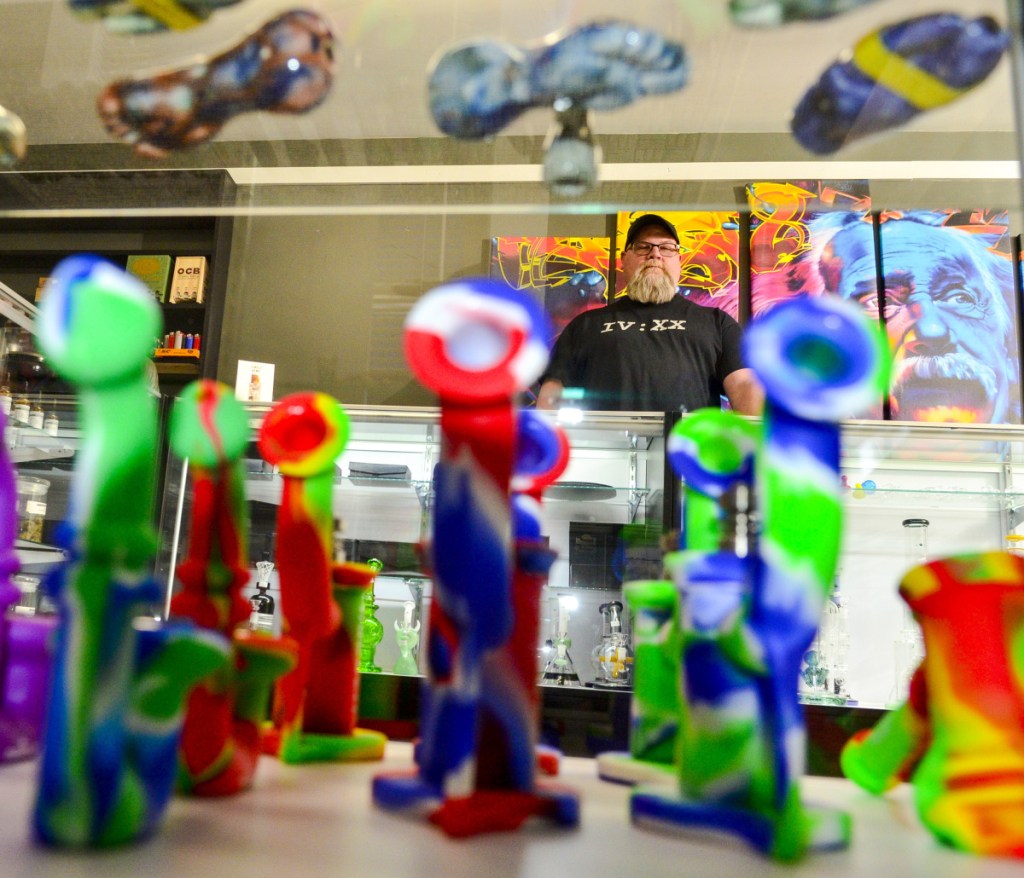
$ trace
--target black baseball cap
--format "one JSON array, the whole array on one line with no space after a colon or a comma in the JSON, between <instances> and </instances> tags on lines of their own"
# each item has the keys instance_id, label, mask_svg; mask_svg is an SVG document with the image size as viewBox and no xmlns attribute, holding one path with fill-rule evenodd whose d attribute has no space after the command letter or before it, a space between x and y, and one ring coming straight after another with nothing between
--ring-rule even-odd
<instances>
[{"instance_id":1,"label":"black baseball cap","mask_svg":"<svg viewBox=\"0 0 1024 878\"><path fill-rule=\"evenodd\" d=\"M654 214L644 214L632 222L627 233L624 249L629 249L633 244L640 231L648 227L657 226L661 228L672 238L679 244L679 238L675 227L661 216Z\"/></svg>"}]
</instances>

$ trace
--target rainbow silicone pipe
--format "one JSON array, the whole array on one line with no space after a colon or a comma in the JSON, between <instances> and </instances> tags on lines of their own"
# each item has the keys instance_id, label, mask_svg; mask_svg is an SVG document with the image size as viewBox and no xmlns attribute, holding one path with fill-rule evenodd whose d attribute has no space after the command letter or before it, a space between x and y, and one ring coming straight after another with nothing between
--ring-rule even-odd
<instances>
[{"instance_id":1,"label":"rainbow silicone pipe","mask_svg":"<svg viewBox=\"0 0 1024 878\"><path fill-rule=\"evenodd\" d=\"M376 777L373 790L375 803L387 809L425 813L448 833L457 836L515 828L530 816L543 816L566 826L578 822L577 798L566 791L541 788L534 780L533 732L528 728L529 708L494 688L498 682L512 680L521 698L526 672L519 639L529 640L529 683L534 681L537 630L528 609L535 605L536 582L528 583L515 572L544 577L551 559L541 552L515 552L509 491L520 436L511 399L538 378L547 360L545 316L533 299L496 282L481 279L449 283L431 291L414 306L406 320L405 350L409 366L420 381L440 396L442 449L435 475L434 523L430 551L434 588L428 649L428 691L422 719L417 771L412 775Z\"/></svg>"},{"instance_id":2,"label":"rainbow silicone pipe","mask_svg":"<svg viewBox=\"0 0 1024 878\"><path fill-rule=\"evenodd\" d=\"M1024 559L1011 553L989 552L950 557L913 568L904 576L899 590L923 629L926 657L913 678L908 704L886 717L870 734L849 743L841 755L844 773L870 791L878 794L909 775L921 821L941 842L972 853L1024 858Z\"/></svg>"},{"instance_id":3,"label":"rainbow silicone pipe","mask_svg":"<svg viewBox=\"0 0 1024 878\"><path fill-rule=\"evenodd\" d=\"M186 559L175 570L181 587L170 603L172 616L189 619L199 626L224 635L233 645L233 663L195 688L189 698L180 744L178 788L193 795L212 796L233 794L251 786L261 748L261 730L274 680L296 665L296 646L293 641L254 634L246 628L250 608L241 591L249 577L247 546L248 523L241 458L250 438L247 413L226 384L202 379L182 389L170 419L170 443L175 454L188 462L194 493Z\"/></svg>"},{"instance_id":4,"label":"rainbow silicone pipe","mask_svg":"<svg viewBox=\"0 0 1024 878\"><path fill-rule=\"evenodd\" d=\"M284 484L277 520L276 557L281 596L281 605L286 633L298 643L298 665L278 682L273 711L273 728L264 736L264 749L288 763L381 759L386 739L380 733L355 727L355 705L359 697L357 664L364 592L374 578L374 569L366 565L334 565L332 499L336 458L343 452L349 436L349 417L337 401L322 392L292 394L279 402L268 413L259 431L258 444L264 460L278 467Z\"/></svg>"},{"instance_id":5,"label":"rainbow silicone pipe","mask_svg":"<svg viewBox=\"0 0 1024 878\"><path fill-rule=\"evenodd\" d=\"M20 601L20 591L11 578L20 568L15 549L17 530L16 497L16 476L5 439L7 419L0 411L0 763L32 758L38 753L51 661L47 646L56 623L55 616L16 616L11 609Z\"/></svg>"},{"instance_id":6,"label":"rainbow silicone pipe","mask_svg":"<svg viewBox=\"0 0 1024 878\"><path fill-rule=\"evenodd\" d=\"M748 327L744 342L745 358L766 389L763 437L754 468L762 523L757 555L752 562L735 552L697 553L681 565L683 592L683 689L680 733L680 791L675 796L648 790L634 793L631 804L634 821L672 828L710 828L739 835L758 849L784 862L798 859L809 849L841 848L849 842L847 815L803 806L798 793L806 735L796 689L801 657L813 638L835 571L840 539L839 420L874 404L886 387L888 360L884 339L851 304L829 297L794 299L778 307ZM713 704L728 714L731 700L740 709L736 723L715 743L708 727L687 725L691 706Z\"/></svg>"},{"instance_id":7,"label":"rainbow silicone pipe","mask_svg":"<svg viewBox=\"0 0 1024 878\"><path fill-rule=\"evenodd\" d=\"M682 481L682 528L679 542L687 550L670 553L664 561L674 581L648 581L625 584L625 594L636 619L634 626L635 672L629 754L612 752L598 756L598 772L603 779L625 783L665 780L669 772L683 772L683 787L693 793L695 775L711 763L701 752L717 744L722 748L721 730L736 723L736 692L729 690L730 703L725 711L715 699L705 698L699 705L682 703L680 693L684 687L679 674L688 672L689 646L700 644L692 654L707 664L709 650L716 653L731 639L718 629L722 621L739 619L742 599L749 594L749 534L745 524L752 491L753 463L759 437L758 427L733 412L705 408L677 422L669 436L666 453L673 468ZM699 576L686 577L689 566L724 547L725 542L735 557L724 557L710 564L739 572L741 582L730 584L717 575L710 584L711 596L697 593ZM700 619L700 631L695 628L694 614L711 597L715 607L715 625ZM717 731L702 737L696 717L704 717ZM717 782L724 782L723 760L715 761ZM684 741L677 741L681 718L687 734ZM737 537L748 537L741 547L734 544ZM742 513L725 508L743 506ZM682 598L686 612L678 610ZM684 595L677 593L676 581Z\"/></svg>"},{"instance_id":8,"label":"rainbow silicone pipe","mask_svg":"<svg viewBox=\"0 0 1024 878\"><path fill-rule=\"evenodd\" d=\"M37 342L48 363L77 390L82 441L71 486L69 513L61 540L69 558L47 579L60 615L33 824L37 838L46 845L101 846L138 840L156 829L173 788L184 705L189 689L203 677L224 667L230 655L225 638L181 621L162 624L145 613L162 600L162 590L151 574L157 539L152 523L157 447L157 412L145 372L152 341L161 332L160 312L149 290L135 278L95 257L70 257L56 266L44 291L37 323Z\"/></svg>"}]
</instances>

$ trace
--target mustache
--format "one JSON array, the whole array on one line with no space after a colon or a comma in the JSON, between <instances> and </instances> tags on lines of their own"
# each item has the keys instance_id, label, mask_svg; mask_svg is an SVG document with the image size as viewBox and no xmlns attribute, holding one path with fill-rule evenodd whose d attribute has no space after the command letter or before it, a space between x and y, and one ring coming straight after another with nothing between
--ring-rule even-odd
<instances>
[{"instance_id":1,"label":"mustache","mask_svg":"<svg viewBox=\"0 0 1024 878\"><path fill-rule=\"evenodd\" d=\"M950 353L925 357L913 356L905 358L896 365L893 384L894 388L906 386L916 380L948 380L978 383L989 397L997 394L998 382L995 371L989 366L968 355L960 353Z\"/></svg>"}]
</instances>

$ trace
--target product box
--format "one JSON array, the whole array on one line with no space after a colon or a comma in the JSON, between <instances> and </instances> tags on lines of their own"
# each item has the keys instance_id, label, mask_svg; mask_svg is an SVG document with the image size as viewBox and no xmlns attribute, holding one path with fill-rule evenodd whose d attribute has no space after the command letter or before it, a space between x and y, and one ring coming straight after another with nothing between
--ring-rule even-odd
<instances>
[{"instance_id":1,"label":"product box","mask_svg":"<svg viewBox=\"0 0 1024 878\"><path fill-rule=\"evenodd\" d=\"M207 258L203 256L178 256L175 261L170 291L170 303L193 303L200 304L204 302L207 265Z\"/></svg>"},{"instance_id":2,"label":"product box","mask_svg":"<svg viewBox=\"0 0 1024 878\"><path fill-rule=\"evenodd\" d=\"M172 259L169 255L132 255L127 258L126 270L145 284L153 293L157 301L165 302L171 273Z\"/></svg>"},{"instance_id":3,"label":"product box","mask_svg":"<svg viewBox=\"0 0 1024 878\"><path fill-rule=\"evenodd\" d=\"M236 373L236 398L243 401L256 402L273 402L275 364L243 360L239 360Z\"/></svg>"}]
</instances>

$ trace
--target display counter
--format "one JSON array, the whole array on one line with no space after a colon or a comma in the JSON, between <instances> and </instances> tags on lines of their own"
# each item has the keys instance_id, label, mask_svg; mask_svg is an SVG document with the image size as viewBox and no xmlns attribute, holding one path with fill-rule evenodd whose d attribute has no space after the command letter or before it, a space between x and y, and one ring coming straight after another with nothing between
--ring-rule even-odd
<instances>
[{"instance_id":1,"label":"display counter","mask_svg":"<svg viewBox=\"0 0 1024 878\"><path fill-rule=\"evenodd\" d=\"M684 839L633 828L628 819L628 788L599 781L592 759L564 758L559 782L578 790L583 812L578 830L557 830L535 823L516 833L453 841L428 823L382 812L371 805L370 782L374 773L411 766L411 745L390 743L383 763L289 766L264 756L253 789L230 799L173 799L158 836L138 846L91 853L54 853L29 842L28 817L34 790L34 763L23 763L2 768L4 796L0 797L0 846L5 854L4 874L21 878L101 878L208 876L219 878L269 878L273 876L349 875L370 878L410 878L414 876L563 878L567 876L701 876L826 875L830 878L904 876L998 878L1021 875L1019 861L975 857L945 849L918 824L909 787L901 786L883 800L875 800L846 781L812 777L804 782L805 799L847 810L854 819L853 843L846 852L811 855L798 866L781 867L734 842L705 836Z\"/></svg>"}]
</instances>

